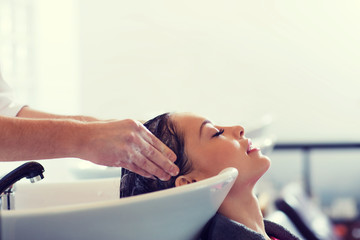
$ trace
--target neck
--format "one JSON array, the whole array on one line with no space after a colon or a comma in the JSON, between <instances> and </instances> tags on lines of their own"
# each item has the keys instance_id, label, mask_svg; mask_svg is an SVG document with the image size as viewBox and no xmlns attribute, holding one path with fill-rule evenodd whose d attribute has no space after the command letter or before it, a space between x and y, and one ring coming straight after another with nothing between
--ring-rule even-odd
<instances>
[{"instance_id":1,"label":"neck","mask_svg":"<svg viewBox=\"0 0 360 240\"><path fill-rule=\"evenodd\" d=\"M264 223L263 218L257 198L253 192L252 188L239 192L235 193L230 192L224 201L218 211L223 215L246 226L251 229L265 236L266 239L269 239L265 231Z\"/></svg>"}]
</instances>

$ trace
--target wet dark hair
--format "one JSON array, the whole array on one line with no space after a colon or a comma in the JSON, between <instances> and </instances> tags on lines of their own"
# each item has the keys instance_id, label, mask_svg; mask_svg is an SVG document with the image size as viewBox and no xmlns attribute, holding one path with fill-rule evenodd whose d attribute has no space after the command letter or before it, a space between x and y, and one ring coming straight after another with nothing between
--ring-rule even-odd
<instances>
[{"instance_id":1,"label":"wet dark hair","mask_svg":"<svg viewBox=\"0 0 360 240\"><path fill-rule=\"evenodd\" d=\"M178 159L174 162L180 169L178 176L185 175L192 171L192 166L185 153L184 148L184 137L182 133L176 129L176 127L170 118L170 113L165 113L154 118L146 122L144 126L172 150L176 155ZM158 191L170 188L175 187L175 181L177 176L173 176L167 181L163 181L157 178L155 179L147 178L137 174L122 167L121 175L120 190L120 198L142 194L151 192Z\"/></svg>"}]
</instances>

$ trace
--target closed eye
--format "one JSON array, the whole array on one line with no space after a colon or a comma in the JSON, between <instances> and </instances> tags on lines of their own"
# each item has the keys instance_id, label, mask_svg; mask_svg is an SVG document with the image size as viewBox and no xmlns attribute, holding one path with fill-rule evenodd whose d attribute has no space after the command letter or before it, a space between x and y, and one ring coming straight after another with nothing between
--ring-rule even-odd
<instances>
[{"instance_id":1,"label":"closed eye","mask_svg":"<svg viewBox=\"0 0 360 240\"><path fill-rule=\"evenodd\" d=\"M224 129L220 129L219 131L212 136L212 138L215 137L217 137L224 133Z\"/></svg>"}]
</instances>

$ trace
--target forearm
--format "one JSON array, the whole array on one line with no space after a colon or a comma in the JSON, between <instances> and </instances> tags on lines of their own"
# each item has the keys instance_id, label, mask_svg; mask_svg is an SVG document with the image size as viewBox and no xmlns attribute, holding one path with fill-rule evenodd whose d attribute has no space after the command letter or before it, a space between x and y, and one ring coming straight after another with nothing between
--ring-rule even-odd
<instances>
[{"instance_id":1,"label":"forearm","mask_svg":"<svg viewBox=\"0 0 360 240\"><path fill-rule=\"evenodd\" d=\"M97 121L99 119L97 119L93 117L77 115L73 116L60 115L48 113L36 110L29 107L23 107L19 112L16 117L27 118L47 119L72 119L80 121L87 122Z\"/></svg>"},{"instance_id":2,"label":"forearm","mask_svg":"<svg viewBox=\"0 0 360 240\"><path fill-rule=\"evenodd\" d=\"M25 114L18 117L8 117L0 116L0 161L34 160L71 157L84 159L100 165L119 167L124 167L146 177L151 177L154 175L162 179L170 179L169 172L175 177L178 173L178 168L172 163L177 158L172 151L152 134L139 122L130 119L113 121L82 121L70 119L54 119L43 112L40 116L35 114L30 116Z\"/></svg>"},{"instance_id":3,"label":"forearm","mask_svg":"<svg viewBox=\"0 0 360 240\"><path fill-rule=\"evenodd\" d=\"M70 120L48 120L4 117L0 116L0 161L32 160L41 159L59 158L64 157L78 157L78 153L80 153L87 135L86 124L80 121Z\"/></svg>"}]
</instances>

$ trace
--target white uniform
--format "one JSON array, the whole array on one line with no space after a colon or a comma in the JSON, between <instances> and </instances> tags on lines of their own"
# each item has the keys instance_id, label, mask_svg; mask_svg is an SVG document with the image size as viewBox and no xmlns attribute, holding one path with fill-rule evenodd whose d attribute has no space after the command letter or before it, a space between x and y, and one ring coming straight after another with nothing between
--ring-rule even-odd
<instances>
[{"instance_id":1,"label":"white uniform","mask_svg":"<svg viewBox=\"0 0 360 240\"><path fill-rule=\"evenodd\" d=\"M21 105L14 102L13 99L12 93L10 88L3 79L0 70L0 115L4 116L15 117L18 113L24 106L25 105Z\"/></svg>"}]
</instances>

